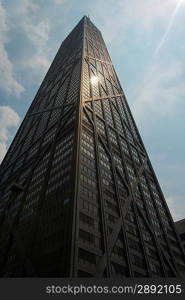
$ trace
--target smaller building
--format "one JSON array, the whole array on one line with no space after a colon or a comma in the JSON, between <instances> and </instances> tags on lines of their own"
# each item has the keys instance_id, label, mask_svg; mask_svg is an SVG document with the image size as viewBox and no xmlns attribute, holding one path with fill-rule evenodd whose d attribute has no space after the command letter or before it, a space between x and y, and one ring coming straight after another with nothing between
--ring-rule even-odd
<instances>
[{"instance_id":1,"label":"smaller building","mask_svg":"<svg viewBox=\"0 0 185 300\"><path fill-rule=\"evenodd\" d=\"M175 223L176 228L178 233L183 246L185 252L185 218L176 222Z\"/></svg>"}]
</instances>

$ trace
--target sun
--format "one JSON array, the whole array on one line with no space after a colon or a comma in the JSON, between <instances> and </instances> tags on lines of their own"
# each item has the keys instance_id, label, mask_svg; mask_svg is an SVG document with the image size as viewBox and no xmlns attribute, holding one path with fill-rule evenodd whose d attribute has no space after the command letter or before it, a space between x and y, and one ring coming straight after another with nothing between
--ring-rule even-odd
<instances>
[{"instance_id":1,"label":"sun","mask_svg":"<svg viewBox=\"0 0 185 300\"><path fill-rule=\"evenodd\" d=\"M90 81L91 81L92 84L97 84L99 80L100 79L96 76L92 76Z\"/></svg>"}]
</instances>

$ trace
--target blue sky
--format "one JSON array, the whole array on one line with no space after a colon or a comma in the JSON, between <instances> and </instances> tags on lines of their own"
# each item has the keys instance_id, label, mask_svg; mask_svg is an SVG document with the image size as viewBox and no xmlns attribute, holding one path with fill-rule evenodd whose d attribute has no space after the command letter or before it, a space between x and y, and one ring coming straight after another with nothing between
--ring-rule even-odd
<instances>
[{"instance_id":1,"label":"blue sky","mask_svg":"<svg viewBox=\"0 0 185 300\"><path fill-rule=\"evenodd\" d=\"M62 41L84 14L89 15L91 19L102 32L113 62L126 95L140 132L170 209L175 220L185 217L185 140L184 136L185 120L185 38L185 0L83 0L0 0L0 160L2 160L13 137L60 45Z\"/></svg>"}]
</instances>

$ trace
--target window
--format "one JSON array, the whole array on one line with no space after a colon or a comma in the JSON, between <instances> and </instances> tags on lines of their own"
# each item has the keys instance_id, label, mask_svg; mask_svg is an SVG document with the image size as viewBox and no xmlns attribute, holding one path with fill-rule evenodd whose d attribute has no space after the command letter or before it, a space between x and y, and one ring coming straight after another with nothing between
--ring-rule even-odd
<instances>
[{"instance_id":1,"label":"window","mask_svg":"<svg viewBox=\"0 0 185 300\"><path fill-rule=\"evenodd\" d=\"M94 276L89 273L79 270L78 273L78 277L85 278L89 277L93 277Z\"/></svg>"},{"instance_id":2,"label":"window","mask_svg":"<svg viewBox=\"0 0 185 300\"><path fill-rule=\"evenodd\" d=\"M113 256L119 257L119 258L123 259L124 258L124 254L123 249L116 245L113 249L113 253L112 251Z\"/></svg>"},{"instance_id":3,"label":"window","mask_svg":"<svg viewBox=\"0 0 185 300\"><path fill-rule=\"evenodd\" d=\"M118 264L114 263L112 263L112 269L113 275L120 277L125 276L126 276L127 273L126 268Z\"/></svg>"},{"instance_id":4,"label":"window","mask_svg":"<svg viewBox=\"0 0 185 300\"><path fill-rule=\"evenodd\" d=\"M98 229L99 227L99 222L91 217L83 213L80 213L80 220L81 222L89 227L95 228Z\"/></svg>"},{"instance_id":5,"label":"window","mask_svg":"<svg viewBox=\"0 0 185 300\"><path fill-rule=\"evenodd\" d=\"M93 245L96 243L95 242L94 235L86 231L80 229L79 232L79 239L84 242L90 245L94 244Z\"/></svg>"},{"instance_id":6,"label":"window","mask_svg":"<svg viewBox=\"0 0 185 300\"><path fill-rule=\"evenodd\" d=\"M107 213L107 218L109 222L114 224L116 222L117 218L115 216L108 214Z\"/></svg>"},{"instance_id":7,"label":"window","mask_svg":"<svg viewBox=\"0 0 185 300\"><path fill-rule=\"evenodd\" d=\"M92 203L88 202L90 201L82 200L82 208L84 209L92 215L94 216L98 216L99 215L99 211L97 206Z\"/></svg>"},{"instance_id":8,"label":"window","mask_svg":"<svg viewBox=\"0 0 185 300\"><path fill-rule=\"evenodd\" d=\"M143 236L144 241L149 242L151 242L151 237L149 233L144 230L142 230Z\"/></svg>"},{"instance_id":9,"label":"window","mask_svg":"<svg viewBox=\"0 0 185 300\"><path fill-rule=\"evenodd\" d=\"M109 123L113 128L114 126L112 116L112 114L110 108L109 100L108 99L104 99L103 103L104 103L105 112L107 123Z\"/></svg>"},{"instance_id":10,"label":"window","mask_svg":"<svg viewBox=\"0 0 185 300\"><path fill-rule=\"evenodd\" d=\"M88 246L93 247L91 246L95 247L99 247L97 248L102 249L102 245L101 240L100 238L94 235L93 234L81 229L79 231L79 240L81 241Z\"/></svg>"},{"instance_id":11,"label":"window","mask_svg":"<svg viewBox=\"0 0 185 300\"><path fill-rule=\"evenodd\" d=\"M82 174L80 175L81 181L90 186L94 188L96 187L96 181L95 181L88 177Z\"/></svg>"},{"instance_id":12,"label":"window","mask_svg":"<svg viewBox=\"0 0 185 300\"><path fill-rule=\"evenodd\" d=\"M103 115L102 108L100 100L96 101L94 101L95 112L101 116L102 118Z\"/></svg>"},{"instance_id":13,"label":"window","mask_svg":"<svg viewBox=\"0 0 185 300\"><path fill-rule=\"evenodd\" d=\"M91 190L89 190L86 186L82 185L81 185L80 190L81 194L81 198L83 197L90 200L90 199L94 201L97 201L98 195L96 193L95 189Z\"/></svg>"},{"instance_id":14,"label":"window","mask_svg":"<svg viewBox=\"0 0 185 300\"><path fill-rule=\"evenodd\" d=\"M133 264L142 268L145 266L144 261L142 258L134 254L133 255L132 253L131 258Z\"/></svg>"},{"instance_id":15,"label":"window","mask_svg":"<svg viewBox=\"0 0 185 300\"><path fill-rule=\"evenodd\" d=\"M96 262L96 258L95 254L90 253L90 252L83 249L79 249L79 260L82 264L86 264L87 262L91 264L94 264L95 266Z\"/></svg>"},{"instance_id":16,"label":"window","mask_svg":"<svg viewBox=\"0 0 185 300\"><path fill-rule=\"evenodd\" d=\"M109 210L115 213L116 213L116 216L118 214L118 210L117 205L114 204L108 201L106 201L106 205Z\"/></svg>"},{"instance_id":17,"label":"window","mask_svg":"<svg viewBox=\"0 0 185 300\"><path fill-rule=\"evenodd\" d=\"M149 264L152 272L155 273L161 274L160 273L160 267L155 264L152 262L149 263Z\"/></svg>"},{"instance_id":18,"label":"window","mask_svg":"<svg viewBox=\"0 0 185 300\"><path fill-rule=\"evenodd\" d=\"M135 227L131 225L127 224L126 225L126 231L134 235L137 235L137 231Z\"/></svg>"},{"instance_id":19,"label":"window","mask_svg":"<svg viewBox=\"0 0 185 300\"><path fill-rule=\"evenodd\" d=\"M135 250L140 251L141 248L139 242L132 239L128 238L128 241L129 247Z\"/></svg>"},{"instance_id":20,"label":"window","mask_svg":"<svg viewBox=\"0 0 185 300\"><path fill-rule=\"evenodd\" d=\"M185 241L185 233L181 233L183 234L180 234L180 237L182 241Z\"/></svg>"},{"instance_id":21,"label":"window","mask_svg":"<svg viewBox=\"0 0 185 300\"><path fill-rule=\"evenodd\" d=\"M157 256L157 252L155 250L148 247L146 247L146 251L147 255L152 256L150 257L157 259L155 258L159 258Z\"/></svg>"}]
</instances>

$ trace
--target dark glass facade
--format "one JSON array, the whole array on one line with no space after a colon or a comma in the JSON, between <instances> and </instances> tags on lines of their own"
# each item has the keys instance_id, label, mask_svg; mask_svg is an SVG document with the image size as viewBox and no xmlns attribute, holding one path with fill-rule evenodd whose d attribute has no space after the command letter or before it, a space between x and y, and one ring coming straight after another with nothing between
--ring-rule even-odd
<instances>
[{"instance_id":1,"label":"dark glass facade","mask_svg":"<svg viewBox=\"0 0 185 300\"><path fill-rule=\"evenodd\" d=\"M179 235L180 240L182 244L183 249L184 247L184 253L185 251L185 219L181 219L183 220L176 221L175 224L175 225L177 232Z\"/></svg>"},{"instance_id":2,"label":"dark glass facade","mask_svg":"<svg viewBox=\"0 0 185 300\"><path fill-rule=\"evenodd\" d=\"M185 264L184 255L169 211L125 97L101 34L88 17L84 17L63 42L22 123L1 165L0 238L0 277L181 277L185 272Z\"/></svg>"}]
</instances>

